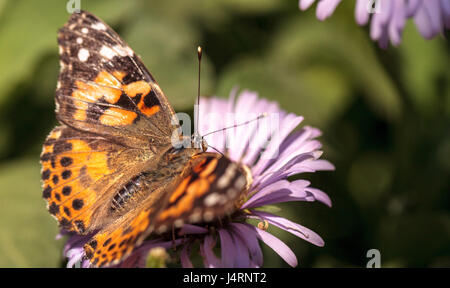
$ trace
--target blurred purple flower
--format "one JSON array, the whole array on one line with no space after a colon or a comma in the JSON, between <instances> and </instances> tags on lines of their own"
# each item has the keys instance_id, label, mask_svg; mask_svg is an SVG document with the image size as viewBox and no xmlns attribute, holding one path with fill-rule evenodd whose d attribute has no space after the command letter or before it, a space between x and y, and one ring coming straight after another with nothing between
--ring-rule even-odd
<instances>
[{"instance_id":1,"label":"blurred purple flower","mask_svg":"<svg viewBox=\"0 0 450 288\"><path fill-rule=\"evenodd\" d=\"M287 181L288 177L302 173L324 170L334 170L334 166L326 160L321 160L321 143L315 139L321 134L320 130L307 126L294 131L304 118L281 110L277 103L258 98L256 93L244 91L237 98L234 91L228 100L216 98L201 98L199 131L201 135L238 123L244 123L266 112L267 117L225 131L204 136L210 146L209 151L214 152L213 147L248 169L252 177L248 190L244 192L245 199L237 211L214 227L215 223L197 224L199 225L186 224L176 232L175 238L169 241L157 240L147 240L126 259L115 267L143 267L149 250L155 247L167 248L181 245L180 260L183 267L193 267L190 257L191 251L195 243L200 243L200 251L205 267L261 267L263 263L263 255L259 244L259 240L265 243L277 253L291 266L297 266L297 258L290 248L279 239L266 231L269 225L278 227L317 246L324 246L324 240L312 230L284 218L270 213L256 210L260 206L292 201L319 201L331 207L331 200L326 194L318 189L310 187L310 182L303 180ZM83 245L92 237L74 235L68 241L63 253L69 260L67 266L72 267L81 261L81 267L88 267L89 263L84 258ZM217 257L213 249L220 240L221 256ZM257 227L245 222L250 219L260 220Z\"/></svg>"},{"instance_id":2,"label":"blurred purple flower","mask_svg":"<svg viewBox=\"0 0 450 288\"><path fill-rule=\"evenodd\" d=\"M370 21L370 30L371 37L374 41L378 41L380 47L386 49L390 41L395 47L401 43L402 33L407 19L413 18L419 32L425 39L430 39L443 32L444 29L450 29L450 1L446 0L356 0L355 14L356 22L361 26L365 25ZM322 21L331 16L341 0L320 0L317 6L316 13L317 18ZM299 6L301 10L307 10L316 0L299 0Z\"/></svg>"}]
</instances>

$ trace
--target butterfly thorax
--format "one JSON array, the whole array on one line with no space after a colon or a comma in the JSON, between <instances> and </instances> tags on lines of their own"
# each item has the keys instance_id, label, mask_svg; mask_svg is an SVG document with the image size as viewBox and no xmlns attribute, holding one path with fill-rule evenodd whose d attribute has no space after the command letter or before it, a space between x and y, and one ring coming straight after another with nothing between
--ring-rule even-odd
<instances>
[{"instance_id":1,"label":"butterfly thorax","mask_svg":"<svg viewBox=\"0 0 450 288\"><path fill-rule=\"evenodd\" d=\"M157 163L156 167L150 163L148 171L143 171L128 181L116 192L112 198L110 208L110 214L121 215L127 212L137 203L144 200L146 198L156 189L160 189L163 184L171 182L173 178L181 175L188 165L188 163L193 156L203 152L203 149L191 148L186 148L182 147L171 147L162 154L161 159ZM158 183L160 185L154 185Z\"/></svg>"}]
</instances>

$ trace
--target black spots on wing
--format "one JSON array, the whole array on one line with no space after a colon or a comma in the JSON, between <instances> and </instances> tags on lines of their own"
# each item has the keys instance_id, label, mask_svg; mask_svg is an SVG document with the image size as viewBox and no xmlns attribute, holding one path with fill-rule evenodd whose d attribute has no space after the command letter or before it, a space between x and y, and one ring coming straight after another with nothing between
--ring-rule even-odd
<instances>
[{"instance_id":1,"label":"black spots on wing","mask_svg":"<svg viewBox=\"0 0 450 288\"><path fill-rule=\"evenodd\" d=\"M112 239L110 238L108 238L103 244L102 246L104 247L108 246Z\"/></svg>"},{"instance_id":2,"label":"black spots on wing","mask_svg":"<svg viewBox=\"0 0 450 288\"><path fill-rule=\"evenodd\" d=\"M69 196L70 195L72 190L71 186L64 186L62 190L62 194L66 196Z\"/></svg>"},{"instance_id":3,"label":"black spots on wing","mask_svg":"<svg viewBox=\"0 0 450 288\"><path fill-rule=\"evenodd\" d=\"M82 209L82 208L84 205L84 201L81 199L75 199L72 201L72 205L73 209L78 210Z\"/></svg>"},{"instance_id":4,"label":"black spots on wing","mask_svg":"<svg viewBox=\"0 0 450 288\"><path fill-rule=\"evenodd\" d=\"M136 110L137 104L139 103L141 95L137 95L136 97L131 98L127 95L124 93L122 93L117 103L115 104L117 105L124 108L125 109L132 110L132 111Z\"/></svg>"},{"instance_id":5,"label":"black spots on wing","mask_svg":"<svg viewBox=\"0 0 450 288\"><path fill-rule=\"evenodd\" d=\"M71 213L69 208L67 207L62 208L64 209L65 214L69 217L71 217Z\"/></svg>"},{"instance_id":6,"label":"black spots on wing","mask_svg":"<svg viewBox=\"0 0 450 288\"><path fill-rule=\"evenodd\" d=\"M124 244L125 246L126 240L126 239L125 239L121 241L118 246L120 249Z\"/></svg>"},{"instance_id":7,"label":"black spots on wing","mask_svg":"<svg viewBox=\"0 0 450 288\"><path fill-rule=\"evenodd\" d=\"M60 202L61 201L61 197L59 193L55 193L55 198Z\"/></svg>"},{"instance_id":8,"label":"black spots on wing","mask_svg":"<svg viewBox=\"0 0 450 288\"><path fill-rule=\"evenodd\" d=\"M156 105L161 106L161 104L158 98L153 89L151 89L149 93L144 97L144 104L148 107L152 107Z\"/></svg>"},{"instance_id":9,"label":"black spots on wing","mask_svg":"<svg viewBox=\"0 0 450 288\"><path fill-rule=\"evenodd\" d=\"M56 185L59 181L59 177L56 175L55 174L52 178L53 183Z\"/></svg>"},{"instance_id":10,"label":"black spots on wing","mask_svg":"<svg viewBox=\"0 0 450 288\"><path fill-rule=\"evenodd\" d=\"M106 101L104 97L99 98L95 103L88 103L88 106L86 110L87 115L89 119L98 121L99 119L109 107L110 104Z\"/></svg>"},{"instance_id":11,"label":"black spots on wing","mask_svg":"<svg viewBox=\"0 0 450 288\"><path fill-rule=\"evenodd\" d=\"M51 172L49 169L47 169L43 171L41 176L42 180L48 180L50 176Z\"/></svg>"},{"instance_id":12,"label":"black spots on wing","mask_svg":"<svg viewBox=\"0 0 450 288\"><path fill-rule=\"evenodd\" d=\"M61 177L65 180L66 180L71 177L72 173L71 170L65 170L61 173Z\"/></svg>"},{"instance_id":13,"label":"black spots on wing","mask_svg":"<svg viewBox=\"0 0 450 288\"><path fill-rule=\"evenodd\" d=\"M62 228L69 230L71 227L71 223L68 219L63 217L60 221L61 222L59 222Z\"/></svg>"},{"instance_id":14,"label":"black spots on wing","mask_svg":"<svg viewBox=\"0 0 450 288\"><path fill-rule=\"evenodd\" d=\"M108 251L110 251L116 247L116 244L115 243L111 244L108 248Z\"/></svg>"},{"instance_id":15,"label":"black spots on wing","mask_svg":"<svg viewBox=\"0 0 450 288\"><path fill-rule=\"evenodd\" d=\"M52 202L49 206L49 212L53 215L55 215L59 213L59 205L58 205L54 202Z\"/></svg>"},{"instance_id":16,"label":"black spots on wing","mask_svg":"<svg viewBox=\"0 0 450 288\"><path fill-rule=\"evenodd\" d=\"M61 166L66 167L70 166L73 162L73 159L69 157L62 157L60 160L60 162Z\"/></svg>"},{"instance_id":17,"label":"black spots on wing","mask_svg":"<svg viewBox=\"0 0 450 288\"><path fill-rule=\"evenodd\" d=\"M49 161L51 156L51 153L47 153L49 152L42 154L40 158L41 161L44 162Z\"/></svg>"},{"instance_id":18,"label":"black spots on wing","mask_svg":"<svg viewBox=\"0 0 450 288\"><path fill-rule=\"evenodd\" d=\"M52 189L50 186L46 186L46 187L43 191L43 198L46 198L47 199L51 197L51 193Z\"/></svg>"}]
</instances>

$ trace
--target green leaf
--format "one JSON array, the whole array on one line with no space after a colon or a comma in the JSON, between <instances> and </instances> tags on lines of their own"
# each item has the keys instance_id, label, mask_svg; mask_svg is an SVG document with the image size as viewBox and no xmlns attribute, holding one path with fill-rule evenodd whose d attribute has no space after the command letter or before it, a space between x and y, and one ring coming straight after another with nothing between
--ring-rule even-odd
<instances>
[{"instance_id":1,"label":"green leaf","mask_svg":"<svg viewBox=\"0 0 450 288\"><path fill-rule=\"evenodd\" d=\"M45 202L42 198L42 194L40 182L40 169L38 159L32 159L30 160L22 160L17 162L7 163L0 167L0 186L3 190L0 194L0 267L56 267L60 266L62 259L62 240L57 241L55 238L59 230L56 222L47 211Z\"/></svg>"}]
</instances>

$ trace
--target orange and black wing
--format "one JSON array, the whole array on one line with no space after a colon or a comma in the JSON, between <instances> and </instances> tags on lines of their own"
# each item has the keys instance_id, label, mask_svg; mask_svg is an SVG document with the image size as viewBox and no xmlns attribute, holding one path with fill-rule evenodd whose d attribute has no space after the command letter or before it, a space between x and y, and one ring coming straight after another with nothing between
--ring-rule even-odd
<instances>
[{"instance_id":1,"label":"orange and black wing","mask_svg":"<svg viewBox=\"0 0 450 288\"><path fill-rule=\"evenodd\" d=\"M130 149L112 142L99 135L85 133L66 126L59 126L52 131L44 143L41 157L43 188L43 196L48 204L47 209L58 221L63 229L81 234L86 234L103 227L121 215L112 211L114 207L114 197L135 175L139 175L142 169L147 168L151 169L147 163L133 160L145 157L154 157L150 150Z\"/></svg>"},{"instance_id":2,"label":"orange and black wing","mask_svg":"<svg viewBox=\"0 0 450 288\"><path fill-rule=\"evenodd\" d=\"M227 158L213 153L203 153L193 157L191 163L181 175L184 175L165 187L160 187L160 191L153 191L154 195L160 195L156 201L148 201L143 203L127 217L122 218L95 235L91 241L85 245L86 254L90 259L92 266L106 266L117 263L126 257L152 233L163 233L173 227L178 228L184 223L212 222L236 211L236 205L247 185L246 173L238 164L234 163Z\"/></svg>"},{"instance_id":3,"label":"orange and black wing","mask_svg":"<svg viewBox=\"0 0 450 288\"><path fill-rule=\"evenodd\" d=\"M106 136L127 144L131 147L147 147L149 143L156 146L169 143L173 130L178 128L171 123L174 111L156 82L137 55L133 51L109 26L93 15L84 11L73 14L63 28L59 29L58 38L60 57L60 72L56 91L57 115L58 120L66 125L83 131L87 131Z\"/></svg>"},{"instance_id":4,"label":"orange and black wing","mask_svg":"<svg viewBox=\"0 0 450 288\"><path fill-rule=\"evenodd\" d=\"M171 193L167 195L156 218L152 219L151 228L157 232L164 232L172 226L180 227L185 223L194 223L215 221L235 211L241 196L248 182L247 174L242 167L228 158L215 153L202 153L193 157L190 164L189 171L186 176Z\"/></svg>"}]
</instances>

